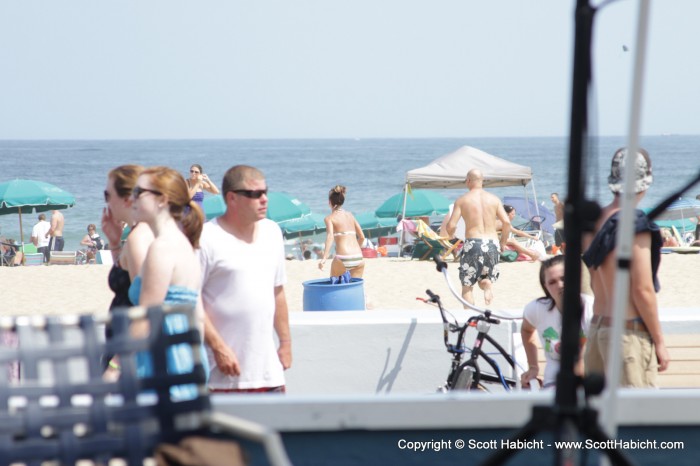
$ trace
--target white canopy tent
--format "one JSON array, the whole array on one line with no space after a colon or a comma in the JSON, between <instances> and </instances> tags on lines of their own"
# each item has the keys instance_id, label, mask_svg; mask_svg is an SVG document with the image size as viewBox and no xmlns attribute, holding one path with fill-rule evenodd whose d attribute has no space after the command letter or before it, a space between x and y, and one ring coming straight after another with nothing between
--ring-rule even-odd
<instances>
[{"instance_id":1,"label":"white canopy tent","mask_svg":"<svg viewBox=\"0 0 700 466\"><path fill-rule=\"evenodd\" d=\"M520 185L525 186L532 181L532 168L510 162L470 146L464 146L451 153L442 156L423 167L408 171L406 175L406 183L410 185L412 189L457 189L465 187L465 179L468 171L472 169L478 169L484 174L484 187L498 187Z\"/></svg>"},{"instance_id":2,"label":"white canopy tent","mask_svg":"<svg viewBox=\"0 0 700 466\"><path fill-rule=\"evenodd\" d=\"M423 167L411 170L406 173L406 179L404 191L404 215L405 211L406 194L411 189L464 189L466 176L471 169L479 169L484 175L484 187L526 186L531 183L534 202L537 206L537 200L531 168L502 159L470 146L464 146L451 153L442 156ZM524 197L528 198L526 189ZM535 213L539 216L539 210Z\"/></svg>"},{"instance_id":3,"label":"white canopy tent","mask_svg":"<svg viewBox=\"0 0 700 466\"><path fill-rule=\"evenodd\" d=\"M406 180L404 190L404 201L402 218L405 217L406 195L413 189L466 189L465 181L467 173L473 169L479 169L484 177L483 187L526 186L531 183L534 202L537 207L537 200L531 168L511 162L470 146L463 146L455 151L440 157L423 167L410 170L406 173ZM528 198L526 189L524 198ZM539 215L539 209L535 214ZM529 212L530 217L534 214Z\"/></svg>"}]
</instances>

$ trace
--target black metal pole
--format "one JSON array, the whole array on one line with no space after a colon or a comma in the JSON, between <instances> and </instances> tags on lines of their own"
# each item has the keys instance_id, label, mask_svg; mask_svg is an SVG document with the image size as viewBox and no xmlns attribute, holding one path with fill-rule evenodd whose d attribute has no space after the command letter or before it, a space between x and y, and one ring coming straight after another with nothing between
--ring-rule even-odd
<instances>
[{"instance_id":1,"label":"black metal pole","mask_svg":"<svg viewBox=\"0 0 700 466\"><path fill-rule=\"evenodd\" d=\"M561 367L557 379L555 401L560 409L576 408L577 402L576 396L577 382L573 371L579 351L579 337L581 317L581 303L580 299L582 239L583 230L589 228L596 219L590 217L596 213L592 203L586 200L584 187L586 178L585 163L588 111L588 90L591 80L591 47L593 18L595 11L586 0L578 0L575 12L575 31L573 76L569 154L568 189L564 213L564 230L566 243L565 258L565 268L566 286L564 291L562 328Z\"/></svg>"},{"instance_id":2,"label":"black metal pole","mask_svg":"<svg viewBox=\"0 0 700 466\"><path fill-rule=\"evenodd\" d=\"M558 440L576 440L581 435L590 438L603 439L604 434L597 424L597 414L594 410L579 405L579 389L583 386L582 379L574 374L574 367L579 355L580 333L582 310L580 295L581 291L581 260L583 231L593 231L595 222L600 213L600 206L585 198L586 166L586 144L588 125L588 92L592 77L591 62L591 47L595 9L585 0L577 0L575 11L575 23L573 77L569 153L568 189L564 214L566 247L565 254L565 274L566 282L562 312L561 361L556 383L555 406L535 406L531 420L513 437L524 440L531 438L541 431L553 431ZM554 464L578 465L578 451L556 449ZM490 457L482 464L490 466L504 464L516 452L503 449ZM606 451L606 455L616 464L623 465L631 464L620 451Z\"/></svg>"}]
</instances>

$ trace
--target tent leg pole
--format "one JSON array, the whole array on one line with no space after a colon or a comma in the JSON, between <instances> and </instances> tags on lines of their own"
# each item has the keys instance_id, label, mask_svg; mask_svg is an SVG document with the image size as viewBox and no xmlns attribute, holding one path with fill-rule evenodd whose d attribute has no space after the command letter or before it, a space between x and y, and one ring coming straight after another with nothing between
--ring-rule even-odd
<instances>
[{"instance_id":1,"label":"tent leg pole","mask_svg":"<svg viewBox=\"0 0 700 466\"><path fill-rule=\"evenodd\" d=\"M19 215L20 231L20 243L23 244L24 244L23 238L23 234L22 219L21 207L19 207L18 210Z\"/></svg>"},{"instance_id":2,"label":"tent leg pole","mask_svg":"<svg viewBox=\"0 0 700 466\"><path fill-rule=\"evenodd\" d=\"M407 192L409 184L407 181L404 186L404 192L402 212L401 218L402 222L405 218L406 207L407 197ZM404 237L403 230L402 228L402 232L399 238L399 252L398 256L403 258L403 239Z\"/></svg>"}]
</instances>

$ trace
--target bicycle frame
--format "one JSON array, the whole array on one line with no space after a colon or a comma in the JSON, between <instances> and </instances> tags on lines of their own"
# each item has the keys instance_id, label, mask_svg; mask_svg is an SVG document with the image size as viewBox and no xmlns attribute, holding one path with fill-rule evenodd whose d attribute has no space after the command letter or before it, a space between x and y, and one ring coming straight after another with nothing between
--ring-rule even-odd
<instances>
[{"instance_id":1,"label":"bicycle frame","mask_svg":"<svg viewBox=\"0 0 700 466\"><path fill-rule=\"evenodd\" d=\"M498 363L483 350L484 340L492 345L514 370L516 365L511 355L494 339L488 333L492 324L499 324L501 320L491 317L491 311L485 311L484 315L471 316L466 323L460 326L456 323L449 323L439 297L427 289L431 302L436 303L440 311L444 326L444 342L448 352L453 355L451 367L446 383L442 388L443 391L466 389L478 389L482 381L489 383L501 384L505 390L515 387L519 388L519 377L511 378L505 377ZM467 350L464 344L465 333L470 327L475 328L477 332L469 359L465 362L462 362L463 355ZM479 358L483 358L493 370L493 374L482 372L479 363ZM456 345L450 344L449 337L450 332L458 333Z\"/></svg>"},{"instance_id":2,"label":"bicycle frame","mask_svg":"<svg viewBox=\"0 0 700 466\"><path fill-rule=\"evenodd\" d=\"M443 322L443 334L444 342L448 352L453 354L452 366L446 382L441 390L477 389L482 381L490 383L501 384L507 391L512 387L520 389L520 377L517 371L517 366L512 356L493 338L488 333L492 324L500 324L501 319L515 321L516 317L497 315L487 309L482 309L467 302L454 289L447 273L447 264L434 255L438 271L442 272L452 294L465 306L480 314L470 317L466 323L460 326L455 319L454 323L449 322L447 318L439 296L426 289L430 302L436 303L440 311ZM507 362L515 373L513 378L505 377L496 360L491 357L483 351L484 340L489 342ZM467 351L464 345L466 330L470 327L474 327L478 332L474 341L470 357L466 362L462 362L463 355ZM483 373L479 365L479 357L483 359L493 370L493 374ZM457 345L452 345L449 341L449 332L457 332Z\"/></svg>"},{"instance_id":3,"label":"bicycle frame","mask_svg":"<svg viewBox=\"0 0 700 466\"><path fill-rule=\"evenodd\" d=\"M487 333L491 324L481 318L481 316L471 317L464 327L464 331L460 331L458 337L461 347L467 329L474 326L478 332L473 345L469 359L463 363L461 362L463 353L455 353L453 360L453 365L451 373L447 383L449 384L451 389L461 389L457 384L460 374L468 367L473 368L472 382L471 384L472 388L477 388L482 381L489 383L500 384L507 390L518 385L516 378L505 377L497 361L487 354L483 349L484 340L491 344L513 369L515 369L515 362L509 353L492 337ZM493 369L493 374L482 372L479 363L479 358L482 358Z\"/></svg>"}]
</instances>

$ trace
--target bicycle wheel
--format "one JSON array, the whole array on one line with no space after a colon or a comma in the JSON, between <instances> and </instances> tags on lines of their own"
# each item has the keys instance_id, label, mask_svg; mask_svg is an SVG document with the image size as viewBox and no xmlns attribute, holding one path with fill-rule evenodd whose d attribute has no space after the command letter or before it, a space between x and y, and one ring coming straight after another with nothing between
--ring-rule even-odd
<instances>
[{"instance_id":1,"label":"bicycle wheel","mask_svg":"<svg viewBox=\"0 0 700 466\"><path fill-rule=\"evenodd\" d=\"M460 366L457 370L452 388L452 390L467 390L471 389L474 376L474 368L470 366Z\"/></svg>"}]
</instances>

